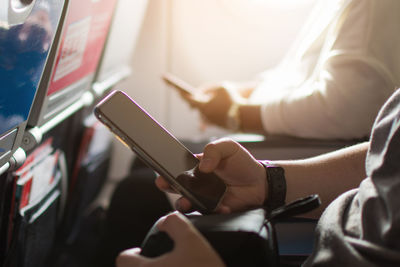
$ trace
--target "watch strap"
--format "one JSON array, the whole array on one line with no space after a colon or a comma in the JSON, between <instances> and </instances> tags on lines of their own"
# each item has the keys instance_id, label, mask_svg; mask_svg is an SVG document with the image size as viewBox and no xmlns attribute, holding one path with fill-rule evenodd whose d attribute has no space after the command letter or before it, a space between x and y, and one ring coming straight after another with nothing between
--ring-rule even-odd
<instances>
[{"instance_id":1,"label":"watch strap","mask_svg":"<svg viewBox=\"0 0 400 267\"><path fill-rule=\"evenodd\" d=\"M275 165L267 161L259 161L264 167L266 171L268 196L264 203L268 210L273 210L284 205L285 205L286 193L287 190L286 185L286 181L283 168Z\"/></svg>"}]
</instances>

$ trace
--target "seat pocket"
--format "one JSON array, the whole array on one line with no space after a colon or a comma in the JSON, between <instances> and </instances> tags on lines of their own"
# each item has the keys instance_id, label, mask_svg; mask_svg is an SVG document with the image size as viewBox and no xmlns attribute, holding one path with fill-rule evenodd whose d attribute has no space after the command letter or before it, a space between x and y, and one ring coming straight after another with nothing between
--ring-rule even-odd
<instances>
[{"instance_id":1,"label":"seat pocket","mask_svg":"<svg viewBox=\"0 0 400 267\"><path fill-rule=\"evenodd\" d=\"M5 266L31 267L44 266L52 250L56 235L58 225L59 211L61 192L60 186L61 174L57 173L53 184L41 199L23 208L17 214L14 223L14 229L10 249L7 257Z\"/></svg>"}]
</instances>

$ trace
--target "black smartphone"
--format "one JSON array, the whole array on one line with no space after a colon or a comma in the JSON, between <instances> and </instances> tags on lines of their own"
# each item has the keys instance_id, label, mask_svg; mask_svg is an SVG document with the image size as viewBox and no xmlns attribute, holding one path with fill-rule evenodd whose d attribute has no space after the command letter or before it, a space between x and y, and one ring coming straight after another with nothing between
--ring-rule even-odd
<instances>
[{"instance_id":1,"label":"black smartphone","mask_svg":"<svg viewBox=\"0 0 400 267\"><path fill-rule=\"evenodd\" d=\"M226 185L215 173L201 173L198 169L199 160L180 142L125 93L121 91L113 91L102 100L94 109L95 116L113 132L117 137L131 149L145 162L154 170L164 177L176 191L189 199L195 208L204 213L209 213L215 211L226 190Z\"/></svg>"}]
</instances>

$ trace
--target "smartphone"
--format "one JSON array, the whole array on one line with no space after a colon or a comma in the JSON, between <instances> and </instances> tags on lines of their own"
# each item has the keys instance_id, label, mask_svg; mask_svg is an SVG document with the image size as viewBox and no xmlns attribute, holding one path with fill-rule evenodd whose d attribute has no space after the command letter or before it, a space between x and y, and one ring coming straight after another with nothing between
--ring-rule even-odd
<instances>
[{"instance_id":1,"label":"smartphone","mask_svg":"<svg viewBox=\"0 0 400 267\"><path fill-rule=\"evenodd\" d=\"M170 73L165 73L164 75L163 73L162 79L170 86L176 89L181 93L188 95L194 95L196 90L197 89L186 82L174 75Z\"/></svg>"},{"instance_id":2,"label":"smartphone","mask_svg":"<svg viewBox=\"0 0 400 267\"><path fill-rule=\"evenodd\" d=\"M148 113L126 94L121 91L113 91L101 101L96 106L94 110L95 116L113 132L118 138L138 155L149 166L165 178L174 190L188 198L196 209L204 213L210 213L214 211L220 202L226 190L226 185L215 173L201 173L198 169L199 160L180 142L162 126Z\"/></svg>"}]
</instances>

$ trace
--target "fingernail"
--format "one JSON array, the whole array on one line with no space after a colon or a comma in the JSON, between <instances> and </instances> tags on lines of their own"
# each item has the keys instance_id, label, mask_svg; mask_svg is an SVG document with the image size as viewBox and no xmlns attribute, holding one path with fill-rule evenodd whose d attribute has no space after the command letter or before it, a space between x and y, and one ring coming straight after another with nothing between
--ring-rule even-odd
<instances>
[{"instance_id":1,"label":"fingernail","mask_svg":"<svg viewBox=\"0 0 400 267\"><path fill-rule=\"evenodd\" d=\"M129 256L133 255L140 254L141 250L141 248L136 247L134 248L128 249L121 252L120 255L125 255Z\"/></svg>"},{"instance_id":2,"label":"fingernail","mask_svg":"<svg viewBox=\"0 0 400 267\"><path fill-rule=\"evenodd\" d=\"M162 216L156 223L158 228L163 224L168 216L175 213L180 213L176 211L172 212L171 212L166 215Z\"/></svg>"}]
</instances>

